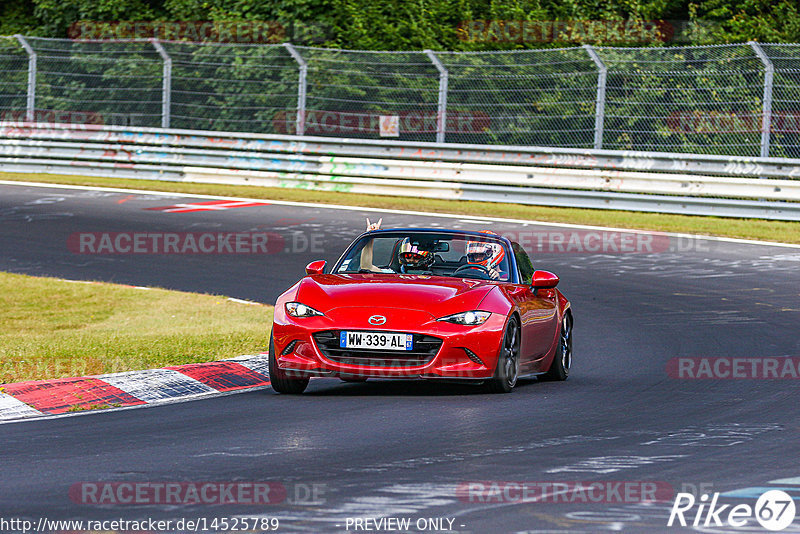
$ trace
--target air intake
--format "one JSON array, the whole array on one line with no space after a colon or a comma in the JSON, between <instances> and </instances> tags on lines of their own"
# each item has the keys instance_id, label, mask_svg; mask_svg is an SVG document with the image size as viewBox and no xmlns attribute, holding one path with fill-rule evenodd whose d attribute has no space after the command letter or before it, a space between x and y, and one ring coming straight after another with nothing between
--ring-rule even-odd
<instances>
[{"instance_id":1,"label":"air intake","mask_svg":"<svg viewBox=\"0 0 800 534\"><path fill-rule=\"evenodd\" d=\"M281 354L282 355L287 355L291 353L294 349L298 341L299 340L292 340L284 349Z\"/></svg>"},{"instance_id":2,"label":"air intake","mask_svg":"<svg viewBox=\"0 0 800 534\"><path fill-rule=\"evenodd\" d=\"M471 350L462 347L462 348L466 353L470 360L480 365L485 366L484 362L473 352Z\"/></svg>"}]
</instances>

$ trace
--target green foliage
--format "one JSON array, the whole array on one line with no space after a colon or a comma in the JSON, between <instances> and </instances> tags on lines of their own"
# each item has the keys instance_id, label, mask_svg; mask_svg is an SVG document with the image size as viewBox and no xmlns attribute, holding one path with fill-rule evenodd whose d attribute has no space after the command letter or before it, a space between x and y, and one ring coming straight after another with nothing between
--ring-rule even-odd
<instances>
[{"instance_id":1,"label":"green foliage","mask_svg":"<svg viewBox=\"0 0 800 534\"><path fill-rule=\"evenodd\" d=\"M11 35L17 33L21 33L34 34L40 22L34 15L34 7L32 2L19 0L4 0L0 5L0 35Z\"/></svg>"},{"instance_id":2,"label":"green foliage","mask_svg":"<svg viewBox=\"0 0 800 534\"><path fill-rule=\"evenodd\" d=\"M0 8L0 35L19 33L51 37L65 37L71 24L81 20L100 21L254 21L274 21L283 25L294 42L301 44L326 44L334 47L377 50L410 50L426 48L456 50L531 48L572 43L588 38L584 35L564 35L553 43L540 40L516 43L493 40L474 42L465 41L458 27L471 20L560 21L611 20L643 21L666 20L690 21L704 31L691 35L692 43L758 41L767 42L797 42L800 38L800 10L797 0L418 0L216 0L4 0ZM611 44L610 38L601 36L594 44Z\"/></svg>"},{"instance_id":3,"label":"green foliage","mask_svg":"<svg viewBox=\"0 0 800 534\"><path fill-rule=\"evenodd\" d=\"M141 20L152 20L167 14L159 7L160 1L134 0L33 0L34 12L40 27L44 31L44 35L51 37L65 37L70 25L81 20L102 21Z\"/></svg>"},{"instance_id":4,"label":"green foliage","mask_svg":"<svg viewBox=\"0 0 800 534\"><path fill-rule=\"evenodd\" d=\"M714 22L716 26L705 41L709 42L723 43L753 40L763 42L800 42L800 8L796 0L706 0L695 4L690 4L691 10L696 13L696 19Z\"/></svg>"}]
</instances>

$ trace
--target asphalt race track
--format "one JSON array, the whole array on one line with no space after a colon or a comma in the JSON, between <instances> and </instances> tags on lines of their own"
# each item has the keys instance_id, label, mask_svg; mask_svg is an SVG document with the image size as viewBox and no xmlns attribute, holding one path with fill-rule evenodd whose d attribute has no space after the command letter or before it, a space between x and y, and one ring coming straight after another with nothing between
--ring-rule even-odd
<instances>
[{"instance_id":1,"label":"asphalt race track","mask_svg":"<svg viewBox=\"0 0 800 534\"><path fill-rule=\"evenodd\" d=\"M0 517L59 519L279 517L279 532L346 532L351 518L451 518L453 532L666 532L690 530L666 526L674 492L721 493L719 502L751 504L764 489L780 487L800 500L800 426L797 379L685 379L668 372L668 361L677 358L800 358L800 249L672 237L654 250L635 253L530 251L536 267L557 272L575 313L575 359L570 379L562 384L523 380L511 395L486 395L466 386L403 381L371 381L361 385L315 379L304 396L280 396L267 390L172 405L0 425ZM383 218L383 226L487 228L502 232L578 232L582 230L400 214L274 204L225 210L170 212L146 209L207 201L187 197L0 185L0 270L73 279L88 279L222 294L269 303L302 275L305 264L314 259L335 260L348 242L365 228L364 217ZM91 504L70 496L70 488L81 482L175 482L276 482L288 490L287 498L269 505ZM281 236L282 249L272 254L81 254L68 246L71 235L81 232L273 232ZM494 482L505 488L509 483L598 482L653 483L671 488L670 499L656 504L608 494L604 502L566 501L570 493L525 501L514 496L482 502L481 495L458 492L469 484ZM745 529L697 527L702 532L766 532L752 519ZM784 532L800 532L799 518Z\"/></svg>"}]
</instances>

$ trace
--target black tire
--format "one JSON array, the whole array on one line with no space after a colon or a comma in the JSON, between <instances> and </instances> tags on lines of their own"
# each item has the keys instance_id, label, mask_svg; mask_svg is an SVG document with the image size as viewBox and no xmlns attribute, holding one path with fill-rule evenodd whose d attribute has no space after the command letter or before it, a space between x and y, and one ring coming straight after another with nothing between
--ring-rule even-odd
<instances>
[{"instance_id":1,"label":"black tire","mask_svg":"<svg viewBox=\"0 0 800 534\"><path fill-rule=\"evenodd\" d=\"M309 378L295 378L287 376L286 372L278 367L276 357L273 337L271 333L269 347L268 366L271 385L274 391L285 394L301 394L306 388L309 382Z\"/></svg>"},{"instance_id":2,"label":"black tire","mask_svg":"<svg viewBox=\"0 0 800 534\"><path fill-rule=\"evenodd\" d=\"M510 393L515 385L519 374L519 359L521 336L520 324L514 316L508 322L499 352L497 364L493 378L487 381L485 385L488 392L493 393Z\"/></svg>"},{"instance_id":3,"label":"black tire","mask_svg":"<svg viewBox=\"0 0 800 534\"><path fill-rule=\"evenodd\" d=\"M560 334L559 345L558 350L549 369L545 374L539 378L547 381L563 381L568 378L572 360L572 342L573 320L571 315L568 311L563 318Z\"/></svg>"}]
</instances>

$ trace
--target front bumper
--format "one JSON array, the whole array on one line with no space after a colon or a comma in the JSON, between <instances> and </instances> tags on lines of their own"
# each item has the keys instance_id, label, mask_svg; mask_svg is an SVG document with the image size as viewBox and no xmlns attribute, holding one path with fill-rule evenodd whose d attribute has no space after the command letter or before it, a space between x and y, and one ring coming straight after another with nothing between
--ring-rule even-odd
<instances>
[{"instance_id":1,"label":"front bumper","mask_svg":"<svg viewBox=\"0 0 800 534\"><path fill-rule=\"evenodd\" d=\"M336 320L329 317L316 317L297 319L286 316L276 318L273 328L273 336L278 366L294 377L316 376L390 378L423 378L463 380L484 380L493 376L505 326L505 317L494 313L483 325L467 326L437 321L428 314L424 318L417 312L399 310L383 314L392 315L396 328L364 326L363 320ZM400 351L371 351L339 349L336 344L340 330L414 333L415 349L411 354ZM357 318L364 314L354 313ZM406 319L402 324L399 317Z\"/></svg>"}]
</instances>

